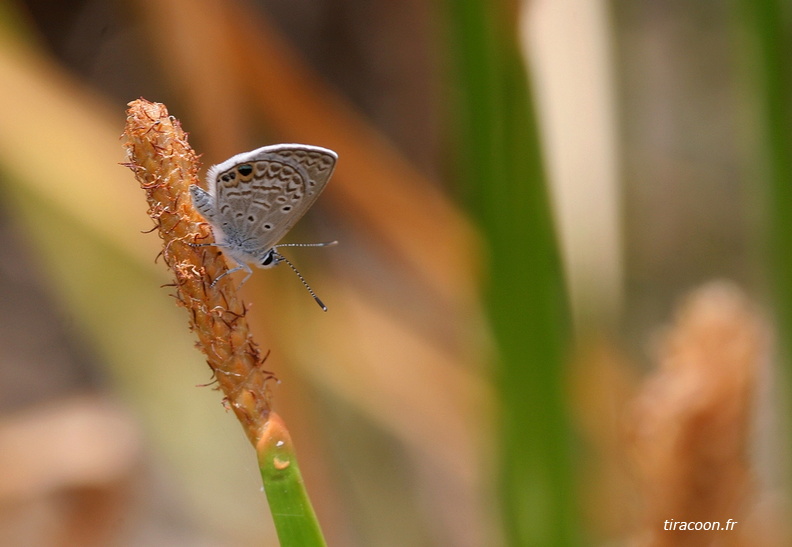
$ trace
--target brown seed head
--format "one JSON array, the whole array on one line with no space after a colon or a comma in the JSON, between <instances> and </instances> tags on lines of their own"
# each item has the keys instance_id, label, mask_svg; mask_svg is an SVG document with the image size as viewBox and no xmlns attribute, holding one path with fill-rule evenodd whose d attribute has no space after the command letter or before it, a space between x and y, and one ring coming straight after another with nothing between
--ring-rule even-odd
<instances>
[{"instance_id":1,"label":"brown seed head","mask_svg":"<svg viewBox=\"0 0 792 547\"><path fill-rule=\"evenodd\" d=\"M247 309L238 296L231 276L226 276L213 287L210 283L228 269L219 249L213 246L195 247L195 243L209 243L213 241L211 229L193 207L189 191L190 185L199 184L198 171L199 161L178 121L169 115L164 105L140 99L130 102L124 134L129 161L125 165L130 168L146 193L150 214L163 241L162 257L175 276L176 300L190 312L190 328L198 335L198 346L204 353L228 405L236 414L252 443L256 443L270 413L268 382L275 376L263 368L264 360L251 336L245 316Z\"/></svg>"}]
</instances>

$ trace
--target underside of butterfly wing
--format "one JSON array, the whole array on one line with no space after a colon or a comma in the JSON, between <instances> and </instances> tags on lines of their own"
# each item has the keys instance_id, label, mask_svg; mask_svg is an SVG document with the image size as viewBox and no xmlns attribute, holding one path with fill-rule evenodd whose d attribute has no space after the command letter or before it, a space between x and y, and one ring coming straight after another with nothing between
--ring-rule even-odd
<instances>
[{"instance_id":1,"label":"underside of butterfly wing","mask_svg":"<svg viewBox=\"0 0 792 547\"><path fill-rule=\"evenodd\" d=\"M312 205L326 185L333 171L337 157L331 150L304 145L273 145L238 155L210 169L208 176L209 192L193 192L193 201L206 219L224 235L223 242L233 256L258 263L269 250L284 236ZM204 194L210 195L214 200L207 200Z\"/></svg>"}]
</instances>

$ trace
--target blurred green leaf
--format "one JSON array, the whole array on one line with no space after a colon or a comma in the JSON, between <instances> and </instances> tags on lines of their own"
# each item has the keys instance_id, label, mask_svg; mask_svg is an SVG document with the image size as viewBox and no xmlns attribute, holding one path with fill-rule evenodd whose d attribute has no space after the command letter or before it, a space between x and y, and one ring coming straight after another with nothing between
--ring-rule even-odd
<instances>
[{"instance_id":1,"label":"blurred green leaf","mask_svg":"<svg viewBox=\"0 0 792 547\"><path fill-rule=\"evenodd\" d=\"M570 430L564 396L564 356L569 334L567 303L547 194L529 86L517 44L515 17L508 21L507 4L460 0L447 3L458 81L458 109L451 114L458 121L457 150L464 200L477 220L489 246L489 277L485 295L492 327L500 348L496 380L500 402L500 492L507 543L514 545L577 544Z\"/></svg>"},{"instance_id":2,"label":"blurred green leaf","mask_svg":"<svg viewBox=\"0 0 792 547\"><path fill-rule=\"evenodd\" d=\"M788 383L792 382L792 371L790 367L790 330L792 326L792 69L789 64L792 50L792 29L789 3L776 0L743 0L740 4L739 19L744 28L747 42L739 44L746 70L745 81L753 83L761 127L759 158L763 160L759 177L765 186L766 205L769 216L769 259L774 283L775 307L779 322L780 365Z\"/></svg>"}]
</instances>

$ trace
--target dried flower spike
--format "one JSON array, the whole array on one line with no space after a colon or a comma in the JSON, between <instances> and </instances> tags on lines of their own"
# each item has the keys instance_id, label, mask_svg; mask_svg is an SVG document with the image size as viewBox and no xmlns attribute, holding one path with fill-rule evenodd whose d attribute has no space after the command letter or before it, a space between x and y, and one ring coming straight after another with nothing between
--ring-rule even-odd
<instances>
[{"instance_id":1,"label":"dried flower spike","mask_svg":"<svg viewBox=\"0 0 792 547\"><path fill-rule=\"evenodd\" d=\"M198 183L198 159L178 121L169 115L164 105L140 99L130 102L124 133L129 161L125 165L132 169L146 195L149 206L148 213L154 221L163 245L162 257L175 276L176 298L190 313L190 328L198 335L198 346L204 353L220 388L225 394L225 403L234 411L252 444L256 444L269 418L270 410L268 383L275 376L263 368L264 360L249 331L244 303L238 298L234 284L228 275L212 287L212 280L221 277L227 267L220 251L214 246L197 247L192 244L211 240L211 231L192 205L188 187Z\"/></svg>"}]
</instances>

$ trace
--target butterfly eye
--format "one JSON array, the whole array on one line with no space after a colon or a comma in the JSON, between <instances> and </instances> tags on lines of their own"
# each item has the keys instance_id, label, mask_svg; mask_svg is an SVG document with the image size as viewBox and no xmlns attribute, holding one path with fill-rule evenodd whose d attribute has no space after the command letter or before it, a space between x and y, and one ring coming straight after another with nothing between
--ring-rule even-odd
<instances>
[{"instance_id":1,"label":"butterfly eye","mask_svg":"<svg viewBox=\"0 0 792 547\"><path fill-rule=\"evenodd\" d=\"M261 264L264 266L270 265L273 261L274 257L272 252L268 252L262 261Z\"/></svg>"},{"instance_id":2,"label":"butterfly eye","mask_svg":"<svg viewBox=\"0 0 792 547\"><path fill-rule=\"evenodd\" d=\"M253 171L253 169L252 165L248 164L243 164L239 166L238 165L237 170L241 176L245 177L250 175Z\"/></svg>"}]
</instances>

